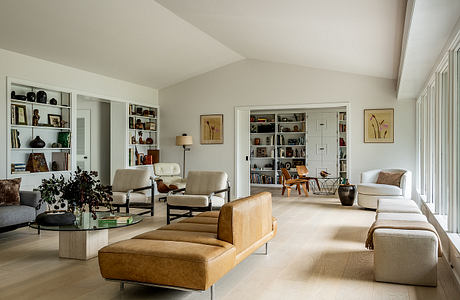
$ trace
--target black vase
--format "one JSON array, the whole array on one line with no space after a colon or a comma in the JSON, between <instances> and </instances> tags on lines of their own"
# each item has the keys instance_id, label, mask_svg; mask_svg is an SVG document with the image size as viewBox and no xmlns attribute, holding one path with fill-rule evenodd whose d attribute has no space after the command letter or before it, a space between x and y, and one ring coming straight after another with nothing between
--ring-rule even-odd
<instances>
[{"instance_id":1,"label":"black vase","mask_svg":"<svg viewBox=\"0 0 460 300\"><path fill-rule=\"evenodd\" d=\"M340 185L338 189L338 193L340 201L343 206L352 206L354 202L356 194L356 186L354 185Z\"/></svg>"},{"instance_id":2,"label":"black vase","mask_svg":"<svg viewBox=\"0 0 460 300\"><path fill-rule=\"evenodd\" d=\"M49 102L51 105L57 105L57 100L55 98L51 98Z\"/></svg>"},{"instance_id":3,"label":"black vase","mask_svg":"<svg viewBox=\"0 0 460 300\"><path fill-rule=\"evenodd\" d=\"M30 142L30 146L33 148L41 148L45 147L45 142L38 136L36 136L36 138Z\"/></svg>"},{"instance_id":4,"label":"black vase","mask_svg":"<svg viewBox=\"0 0 460 300\"><path fill-rule=\"evenodd\" d=\"M34 92L28 92L27 95L27 101L31 102L35 102L36 98L36 96Z\"/></svg>"},{"instance_id":5,"label":"black vase","mask_svg":"<svg viewBox=\"0 0 460 300\"><path fill-rule=\"evenodd\" d=\"M37 101L38 103L42 103L46 104L47 102L47 95L45 91L38 91L37 94Z\"/></svg>"}]
</instances>

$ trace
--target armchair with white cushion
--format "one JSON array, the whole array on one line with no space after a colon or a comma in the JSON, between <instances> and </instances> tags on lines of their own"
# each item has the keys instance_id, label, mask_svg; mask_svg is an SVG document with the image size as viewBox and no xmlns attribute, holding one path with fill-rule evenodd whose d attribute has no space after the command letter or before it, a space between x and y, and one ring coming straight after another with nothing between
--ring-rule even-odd
<instances>
[{"instance_id":1,"label":"armchair with white cushion","mask_svg":"<svg viewBox=\"0 0 460 300\"><path fill-rule=\"evenodd\" d=\"M156 163L153 165L154 171L156 178L154 179L161 179L166 186L174 185L178 187L179 189L184 188L186 183L186 179L180 176L181 170L179 164L175 163Z\"/></svg>"},{"instance_id":2,"label":"armchair with white cushion","mask_svg":"<svg viewBox=\"0 0 460 300\"><path fill-rule=\"evenodd\" d=\"M130 207L148 209L149 211L140 213L140 215L150 212L152 217L154 214L154 191L155 185L149 169L147 168L137 168L135 169L118 169L115 174L112 187L113 199L112 205L117 208L118 213L120 211L120 207L125 207L127 214L129 212ZM149 195L149 190L150 192L150 198Z\"/></svg>"},{"instance_id":3,"label":"armchair with white cushion","mask_svg":"<svg viewBox=\"0 0 460 300\"><path fill-rule=\"evenodd\" d=\"M358 197L358 205L365 208L376 209L377 207L377 202L379 198L406 199L411 199L412 187L412 174L410 171L403 169L376 169L361 173L361 183L357 185ZM381 171L386 172L404 172L400 180L399 186L386 184L381 184L377 183L379 175Z\"/></svg>"},{"instance_id":4,"label":"armchair with white cushion","mask_svg":"<svg viewBox=\"0 0 460 300\"><path fill-rule=\"evenodd\" d=\"M191 217L193 212L198 212L209 211L218 209L230 200L230 188L227 175L225 172L213 171L190 171L188 174L186 186L185 188L170 191L167 196L167 224L170 224L170 221L184 217ZM174 213L170 210L181 210L181 213Z\"/></svg>"}]
</instances>

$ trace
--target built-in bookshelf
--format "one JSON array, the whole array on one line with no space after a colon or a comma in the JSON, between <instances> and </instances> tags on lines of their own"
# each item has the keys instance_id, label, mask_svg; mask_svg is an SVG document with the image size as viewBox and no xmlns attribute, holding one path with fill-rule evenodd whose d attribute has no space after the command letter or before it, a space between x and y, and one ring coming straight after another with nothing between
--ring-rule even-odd
<instances>
[{"instance_id":1,"label":"built-in bookshelf","mask_svg":"<svg viewBox=\"0 0 460 300\"><path fill-rule=\"evenodd\" d=\"M284 111L269 113L268 112L251 112L250 122L251 130L250 137L251 153L250 157L251 171L251 184L280 184L282 179L281 168L287 168L295 178L296 174L296 165L306 165L306 112Z\"/></svg>"},{"instance_id":2,"label":"built-in bookshelf","mask_svg":"<svg viewBox=\"0 0 460 300\"><path fill-rule=\"evenodd\" d=\"M67 173L72 170L72 157L74 147L72 141L72 120L73 106L72 93L68 90L17 79L7 78L7 157L7 177L15 177L30 176L39 174L60 174Z\"/></svg>"},{"instance_id":3,"label":"built-in bookshelf","mask_svg":"<svg viewBox=\"0 0 460 300\"><path fill-rule=\"evenodd\" d=\"M339 140L338 145L338 163L339 177L347 179L348 177L348 171L347 164L348 154L347 147L348 143L347 138L347 115L345 111L339 111L338 114L338 136Z\"/></svg>"},{"instance_id":4,"label":"built-in bookshelf","mask_svg":"<svg viewBox=\"0 0 460 300\"><path fill-rule=\"evenodd\" d=\"M129 104L128 119L128 133L129 131L128 140L128 164L130 167L151 165L154 163L158 162L159 152L159 111L158 107L154 107L136 104Z\"/></svg>"}]
</instances>

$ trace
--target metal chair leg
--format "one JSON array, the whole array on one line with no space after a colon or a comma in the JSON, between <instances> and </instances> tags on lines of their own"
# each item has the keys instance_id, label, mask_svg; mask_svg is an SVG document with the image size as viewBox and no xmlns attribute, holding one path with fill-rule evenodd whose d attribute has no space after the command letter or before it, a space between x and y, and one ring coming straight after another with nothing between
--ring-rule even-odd
<instances>
[{"instance_id":1,"label":"metal chair leg","mask_svg":"<svg viewBox=\"0 0 460 300\"><path fill-rule=\"evenodd\" d=\"M120 282L120 291L123 291L125 287L125 283L124 282Z\"/></svg>"},{"instance_id":2,"label":"metal chair leg","mask_svg":"<svg viewBox=\"0 0 460 300\"><path fill-rule=\"evenodd\" d=\"M269 242L265 243L265 255L268 255L268 243Z\"/></svg>"},{"instance_id":3,"label":"metal chair leg","mask_svg":"<svg viewBox=\"0 0 460 300\"><path fill-rule=\"evenodd\" d=\"M167 224L170 224L170 209L168 204L167 207Z\"/></svg>"},{"instance_id":4,"label":"metal chair leg","mask_svg":"<svg viewBox=\"0 0 460 300\"><path fill-rule=\"evenodd\" d=\"M210 299L213 300L214 300L214 285L211 285L210 290Z\"/></svg>"}]
</instances>

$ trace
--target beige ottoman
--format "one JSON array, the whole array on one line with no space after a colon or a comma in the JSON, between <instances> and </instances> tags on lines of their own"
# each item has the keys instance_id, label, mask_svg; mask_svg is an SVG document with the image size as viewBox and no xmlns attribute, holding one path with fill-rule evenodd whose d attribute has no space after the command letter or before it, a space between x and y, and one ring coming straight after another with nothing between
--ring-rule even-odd
<instances>
[{"instance_id":1,"label":"beige ottoman","mask_svg":"<svg viewBox=\"0 0 460 300\"><path fill-rule=\"evenodd\" d=\"M378 229L374 233L374 272L376 281L389 282L415 285L436 286L437 282L438 242L437 237L433 232L421 230Z\"/></svg>"},{"instance_id":2,"label":"beige ottoman","mask_svg":"<svg viewBox=\"0 0 460 300\"><path fill-rule=\"evenodd\" d=\"M377 213L412 213L421 214L421 212L419 208L416 203L412 200L402 199L404 200L386 199L382 198L378 200Z\"/></svg>"}]
</instances>

